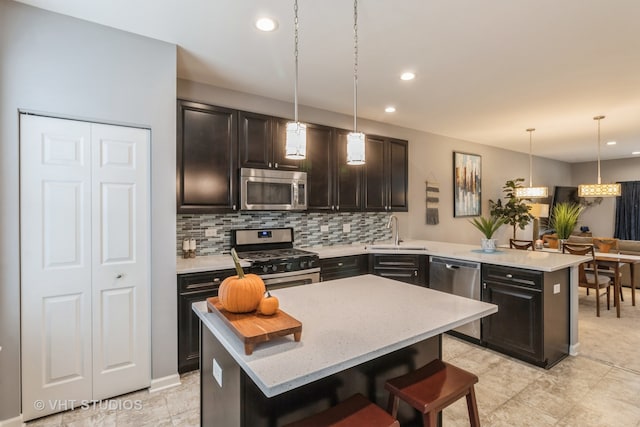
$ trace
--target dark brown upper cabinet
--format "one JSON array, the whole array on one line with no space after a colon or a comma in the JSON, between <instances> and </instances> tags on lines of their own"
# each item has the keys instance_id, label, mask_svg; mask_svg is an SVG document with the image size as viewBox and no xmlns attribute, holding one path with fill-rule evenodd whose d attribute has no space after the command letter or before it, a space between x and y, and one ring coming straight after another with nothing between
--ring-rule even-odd
<instances>
[{"instance_id":1,"label":"dark brown upper cabinet","mask_svg":"<svg viewBox=\"0 0 640 427\"><path fill-rule=\"evenodd\" d=\"M285 159L286 124L289 120L254 113L239 111L238 138L238 165L242 168L278 169L283 170L299 170L301 166L301 160Z\"/></svg>"},{"instance_id":2,"label":"dark brown upper cabinet","mask_svg":"<svg viewBox=\"0 0 640 427\"><path fill-rule=\"evenodd\" d=\"M408 141L368 135L366 139L366 162L364 166L364 211L408 211Z\"/></svg>"},{"instance_id":3,"label":"dark brown upper cabinet","mask_svg":"<svg viewBox=\"0 0 640 427\"><path fill-rule=\"evenodd\" d=\"M307 172L308 198L308 209L318 211L328 211L335 210L335 204L333 198L334 188L333 129L329 127L317 125L307 124L307 138L306 159L304 160L302 170Z\"/></svg>"},{"instance_id":4,"label":"dark brown upper cabinet","mask_svg":"<svg viewBox=\"0 0 640 427\"><path fill-rule=\"evenodd\" d=\"M335 182L334 199L336 211L360 211L362 208L362 185L364 165L347 165L347 135L351 131L337 128L334 132L334 146L336 163L335 166Z\"/></svg>"},{"instance_id":5,"label":"dark brown upper cabinet","mask_svg":"<svg viewBox=\"0 0 640 427\"><path fill-rule=\"evenodd\" d=\"M237 114L235 110L182 100L178 100L177 107L177 213L209 213L231 211L235 210L237 205L237 179L235 171L237 143Z\"/></svg>"}]
</instances>

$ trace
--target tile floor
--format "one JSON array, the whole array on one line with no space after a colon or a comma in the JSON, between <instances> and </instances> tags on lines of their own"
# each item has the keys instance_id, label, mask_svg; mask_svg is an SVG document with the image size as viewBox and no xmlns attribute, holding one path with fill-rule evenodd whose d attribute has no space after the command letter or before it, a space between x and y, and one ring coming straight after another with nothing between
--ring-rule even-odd
<instances>
[{"instance_id":1,"label":"tile floor","mask_svg":"<svg viewBox=\"0 0 640 427\"><path fill-rule=\"evenodd\" d=\"M640 296L636 307L632 307L630 290L625 288L625 301L621 304L622 318L616 319L615 310L603 311L600 318L596 318L594 295L587 297L581 289L579 321L581 347L579 356L566 358L550 370L544 370L445 335L443 350L444 359L477 374L480 378L476 390L482 426L494 427L536 426L581 427L640 427ZM100 407L69 411L29 422L27 427L46 426L199 426L199 401L198 372L183 375L181 386L151 394L145 390L119 397L103 403ZM462 399L443 411L444 426L468 426L465 401ZM140 405L142 410L117 410L118 405L125 406Z\"/></svg>"}]
</instances>

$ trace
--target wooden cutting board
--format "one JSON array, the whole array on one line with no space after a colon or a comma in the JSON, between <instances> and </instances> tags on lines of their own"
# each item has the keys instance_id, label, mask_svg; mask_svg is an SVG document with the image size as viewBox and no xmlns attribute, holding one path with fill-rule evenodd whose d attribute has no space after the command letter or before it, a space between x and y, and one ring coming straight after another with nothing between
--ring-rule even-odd
<instances>
[{"instance_id":1,"label":"wooden cutting board","mask_svg":"<svg viewBox=\"0 0 640 427\"><path fill-rule=\"evenodd\" d=\"M218 315L244 343L245 351L245 355L251 355L256 344L269 341L274 338L280 337L293 334L296 342L300 341L302 330L302 323L280 309L274 314L270 316L262 315L255 312L247 313L231 313L224 309L219 301L219 297L212 297L207 299L207 303L208 311Z\"/></svg>"}]
</instances>

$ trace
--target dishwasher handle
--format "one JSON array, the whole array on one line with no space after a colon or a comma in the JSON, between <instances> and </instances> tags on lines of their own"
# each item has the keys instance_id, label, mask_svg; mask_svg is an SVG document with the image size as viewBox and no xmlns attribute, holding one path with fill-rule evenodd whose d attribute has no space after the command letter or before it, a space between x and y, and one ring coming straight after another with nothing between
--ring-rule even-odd
<instances>
[{"instance_id":1,"label":"dishwasher handle","mask_svg":"<svg viewBox=\"0 0 640 427\"><path fill-rule=\"evenodd\" d=\"M463 268L467 269L480 270L480 263L462 260L438 257L439 256L430 256L430 262L433 264L437 264L444 265L446 269L451 270L457 270Z\"/></svg>"}]
</instances>

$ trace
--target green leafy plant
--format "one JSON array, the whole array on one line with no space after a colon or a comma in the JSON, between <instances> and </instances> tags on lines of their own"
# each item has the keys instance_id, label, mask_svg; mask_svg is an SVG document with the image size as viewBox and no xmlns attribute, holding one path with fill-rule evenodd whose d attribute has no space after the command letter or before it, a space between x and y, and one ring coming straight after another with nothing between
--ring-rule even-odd
<instances>
[{"instance_id":1,"label":"green leafy plant","mask_svg":"<svg viewBox=\"0 0 640 427\"><path fill-rule=\"evenodd\" d=\"M503 191L505 194L505 203L503 204L501 198L496 202L489 200L490 208L490 215L504 219L506 224L512 225L513 230L513 238L516 239L516 226L523 230L534 218L529 212L529 206L524 199L517 198L515 193L517 188L522 188L521 184L525 180L522 178L517 178L512 180L508 180L503 187Z\"/></svg>"},{"instance_id":2,"label":"green leafy plant","mask_svg":"<svg viewBox=\"0 0 640 427\"><path fill-rule=\"evenodd\" d=\"M575 228L578 222L579 217L584 208L584 207L574 203L564 202L556 204L553 208L550 219L550 226L555 229L559 239L568 239Z\"/></svg>"},{"instance_id":3,"label":"green leafy plant","mask_svg":"<svg viewBox=\"0 0 640 427\"><path fill-rule=\"evenodd\" d=\"M487 218L483 217L474 218L468 221L475 227L488 239L491 239L493 235L505 222L503 218L500 218L493 216Z\"/></svg>"}]
</instances>

